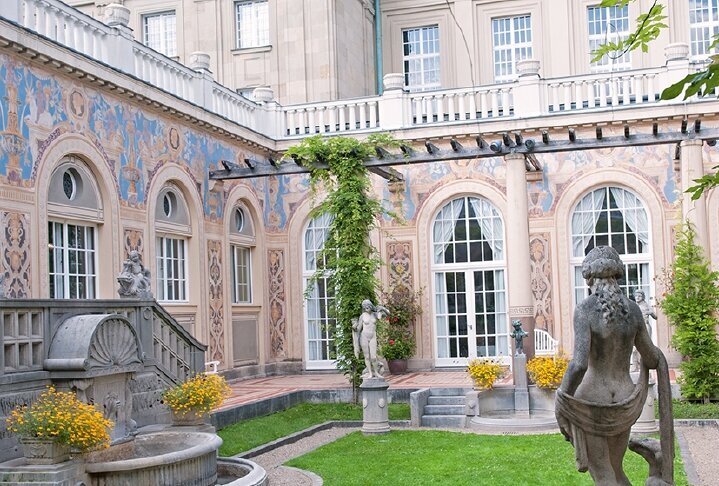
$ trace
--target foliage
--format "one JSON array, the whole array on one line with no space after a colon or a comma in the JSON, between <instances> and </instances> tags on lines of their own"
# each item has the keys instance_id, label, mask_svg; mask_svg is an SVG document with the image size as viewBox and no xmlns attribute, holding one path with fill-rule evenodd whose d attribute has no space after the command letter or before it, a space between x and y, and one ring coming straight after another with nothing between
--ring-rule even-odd
<instances>
[{"instance_id":1,"label":"foliage","mask_svg":"<svg viewBox=\"0 0 719 486\"><path fill-rule=\"evenodd\" d=\"M352 319L357 317L361 311L361 302L366 299L376 302L375 290L378 286L376 274L380 267L380 259L369 238L370 231L377 227L378 219L383 212L381 203L371 196L371 181L364 161L374 155L378 147L398 146L398 142L387 135L373 135L363 141L346 137L325 138L318 136L306 138L288 150L285 155L310 171L310 183L314 195L321 189L327 195L312 211L312 217L327 213L332 217L329 233L319 257L324 266L319 267L313 278L327 277L329 286L335 293L334 317L337 323L335 337L337 366L349 378L354 390L358 389L364 362L354 356L352 341Z\"/></svg>"},{"instance_id":2,"label":"foliage","mask_svg":"<svg viewBox=\"0 0 719 486\"><path fill-rule=\"evenodd\" d=\"M197 375L181 384L167 390L163 393L163 401L175 414L184 415L191 411L194 411L200 414L207 414L213 409L219 406L232 393L224 378L216 374L206 374L202 373Z\"/></svg>"},{"instance_id":3,"label":"foliage","mask_svg":"<svg viewBox=\"0 0 719 486\"><path fill-rule=\"evenodd\" d=\"M592 54L591 62L596 62L600 60L605 56L616 58L620 57L627 52L640 48L644 52L648 52L649 43L657 38L663 29L668 28L668 24L664 23L667 17L664 13L665 6L655 1L647 12L640 15L636 20L637 28L624 39L615 42L608 41L598 47ZM631 0L603 0L600 5L602 7L616 7L620 8L629 4Z\"/></svg>"},{"instance_id":4,"label":"foliage","mask_svg":"<svg viewBox=\"0 0 719 486\"><path fill-rule=\"evenodd\" d=\"M389 291L382 292L383 305L388 309L389 314L380 334L380 354L387 360L410 358L415 353L416 343L413 327L415 318L422 313L421 300L422 290L415 291L402 285L398 285Z\"/></svg>"},{"instance_id":5,"label":"foliage","mask_svg":"<svg viewBox=\"0 0 719 486\"><path fill-rule=\"evenodd\" d=\"M356 432L290 461L286 465L312 471L321 476L325 485L362 486L412 486L481 484L496 486L535 485L558 485L589 486L594 484L590 475L576 472L573 447L560 434L512 436L471 434L456 432L429 430L414 431L394 430L390 434L366 436ZM647 462L637 454L629 452L624 457L624 468L632 485L645 484L648 474ZM681 461L681 454L675 454L675 485L688 485Z\"/></svg>"},{"instance_id":6,"label":"foliage","mask_svg":"<svg viewBox=\"0 0 719 486\"><path fill-rule=\"evenodd\" d=\"M660 306L675 329L672 341L674 346L685 357L680 366L682 374L678 379L683 397L689 399L702 399L706 401L719 393L719 343L716 331L717 321L716 312L719 308L719 290L717 283L719 272L711 271L702 249L695 241L696 234L692 226L688 222L679 230L675 250L675 257L669 272L665 272L663 280L665 291L660 302Z\"/></svg>"},{"instance_id":7,"label":"foliage","mask_svg":"<svg viewBox=\"0 0 719 486\"><path fill-rule=\"evenodd\" d=\"M244 420L226 427L217 433L224 440L219 452L221 456L230 456L240 453L319 424L332 420L351 420L360 421L363 417L363 411L360 405L345 403L302 403L288 409L265 416ZM410 420L409 404L403 403L389 403L388 414L390 420Z\"/></svg>"},{"instance_id":8,"label":"foliage","mask_svg":"<svg viewBox=\"0 0 719 486\"><path fill-rule=\"evenodd\" d=\"M702 419L719 420L719 403L715 402L709 403L704 403L685 401L687 400L674 399L672 404L673 418L676 419ZM659 419L659 412L658 401L655 401L655 417Z\"/></svg>"},{"instance_id":9,"label":"foliage","mask_svg":"<svg viewBox=\"0 0 719 486\"><path fill-rule=\"evenodd\" d=\"M104 418L103 414L92 405L81 402L73 392L58 392L51 386L40 395L38 399L29 406L22 406L13 410L6 420L7 430L22 437L51 439L59 443L84 451L103 446L109 446L110 437L109 431L114 425L112 421Z\"/></svg>"},{"instance_id":10,"label":"foliage","mask_svg":"<svg viewBox=\"0 0 719 486\"><path fill-rule=\"evenodd\" d=\"M527 369L530 379L540 388L555 390L558 388L567 369L569 361L566 357L560 356L539 356L531 359L527 362Z\"/></svg>"},{"instance_id":11,"label":"foliage","mask_svg":"<svg viewBox=\"0 0 719 486\"><path fill-rule=\"evenodd\" d=\"M495 381L503 375L504 369L502 365L498 360L491 358L475 358L468 362L467 371L475 386L481 389L492 389Z\"/></svg>"}]
</instances>

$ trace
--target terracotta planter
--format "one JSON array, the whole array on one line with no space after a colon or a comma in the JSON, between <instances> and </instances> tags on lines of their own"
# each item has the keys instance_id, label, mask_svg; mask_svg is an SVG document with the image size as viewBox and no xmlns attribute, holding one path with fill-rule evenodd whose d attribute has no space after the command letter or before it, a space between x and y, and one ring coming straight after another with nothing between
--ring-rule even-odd
<instances>
[{"instance_id":1,"label":"terracotta planter","mask_svg":"<svg viewBox=\"0 0 719 486\"><path fill-rule=\"evenodd\" d=\"M33 465L47 465L60 463L69 460L69 453L70 449L67 445L59 443L50 439L38 438L20 438L20 443L22 447L23 454L26 459L28 464Z\"/></svg>"},{"instance_id":2,"label":"terracotta planter","mask_svg":"<svg viewBox=\"0 0 719 486\"><path fill-rule=\"evenodd\" d=\"M185 426L200 425L204 424L208 414L198 412L195 410L191 410L185 413L186 414L177 413L172 409L172 424L176 426Z\"/></svg>"},{"instance_id":3,"label":"terracotta planter","mask_svg":"<svg viewBox=\"0 0 719 486\"><path fill-rule=\"evenodd\" d=\"M388 360L388 364L389 370L391 374L401 374L406 372L407 368L407 359L395 359L393 360Z\"/></svg>"}]
</instances>

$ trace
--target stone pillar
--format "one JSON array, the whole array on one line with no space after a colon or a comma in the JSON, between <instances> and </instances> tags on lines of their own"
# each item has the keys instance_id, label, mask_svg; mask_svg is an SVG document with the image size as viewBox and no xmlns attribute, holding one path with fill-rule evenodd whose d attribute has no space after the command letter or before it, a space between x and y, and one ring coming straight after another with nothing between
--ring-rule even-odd
<instances>
[{"instance_id":1,"label":"stone pillar","mask_svg":"<svg viewBox=\"0 0 719 486\"><path fill-rule=\"evenodd\" d=\"M404 75L401 73L389 73L383 76L383 84L384 90L379 102L378 111L379 109L379 119L383 130L396 129L403 127L404 117L403 109L404 107Z\"/></svg>"},{"instance_id":2,"label":"stone pillar","mask_svg":"<svg viewBox=\"0 0 719 486\"><path fill-rule=\"evenodd\" d=\"M697 236L697 242L702 248L709 249L709 243L707 221L706 198L704 194L698 200L692 200L691 194L685 192L690 186L694 185L694 180L704 176L703 163L703 142L700 140L685 140L680 143L680 171L682 198L682 215L684 220L690 222L694 225ZM704 255L708 258L710 255Z\"/></svg>"},{"instance_id":3,"label":"stone pillar","mask_svg":"<svg viewBox=\"0 0 719 486\"><path fill-rule=\"evenodd\" d=\"M527 358L526 354L515 354L513 358L514 396L515 415L518 417L529 418L529 405L528 384L528 380L526 368Z\"/></svg>"},{"instance_id":4,"label":"stone pillar","mask_svg":"<svg viewBox=\"0 0 719 486\"><path fill-rule=\"evenodd\" d=\"M507 263L507 296L509 304L509 320L518 320L522 321L522 327L528 334L524 344L524 349L528 359L534 356L534 333L535 325L533 296L531 290L531 279L528 216L528 196L526 178L525 157L521 154L511 154L505 155L506 169L506 181L507 211L505 215L506 252L505 259ZM510 322L506 322L509 331Z\"/></svg>"},{"instance_id":5,"label":"stone pillar","mask_svg":"<svg viewBox=\"0 0 719 486\"><path fill-rule=\"evenodd\" d=\"M130 11L128 8L118 3L111 3L105 6L104 15L104 21L107 25L116 29L116 37L110 42L114 42L114 46L111 46L111 50L110 59L115 60L114 65L122 71L134 75L135 73L135 56L133 47L134 41L134 37L132 31L129 27Z\"/></svg>"},{"instance_id":6,"label":"stone pillar","mask_svg":"<svg viewBox=\"0 0 719 486\"><path fill-rule=\"evenodd\" d=\"M539 75L540 61L532 59L526 59L517 61L516 66L518 81L514 88L514 99L515 115L523 117L536 116L543 114L546 110L546 106L544 102L544 92L542 82Z\"/></svg>"},{"instance_id":7,"label":"stone pillar","mask_svg":"<svg viewBox=\"0 0 719 486\"><path fill-rule=\"evenodd\" d=\"M655 383L650 375L648 387L648 391L646 400L640 416L632 427L631 432L635 434L652 434L658 432L659 428L655 416L654 406L655 398ZM639 377L639 371L631 373L632 380L636 383Z\"/></svg>"},{"instance_id":8,"label":"stone pillar","mask_svg":"<svg viewBox=\"0 0 719 486\"><path fill-rule=\"evenodd\" d=\"M383 378L365 378L360 386L362 393L363 421L362 432L365 434L384 434L390 431L388 415L387 390L389 386Z\"/></svg>"}]
</instances>

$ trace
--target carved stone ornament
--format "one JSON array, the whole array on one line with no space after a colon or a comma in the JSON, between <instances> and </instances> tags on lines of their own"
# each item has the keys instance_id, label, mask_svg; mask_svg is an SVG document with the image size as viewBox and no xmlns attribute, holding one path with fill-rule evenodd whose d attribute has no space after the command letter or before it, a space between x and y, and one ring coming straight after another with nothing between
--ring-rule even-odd
<instances>
[{"instance_id":1,"label":"carved stone ornament","mask_svg":"<svg viewBox=\"0 0 719 486\"><path fill-rule=\"evenodd\" d=\"M129 258L123 263L123 267L117 278L120 287L118 292L121 298L153 299L151 288L151 275L149 270L145 268L142 262L140 253L133 249L129 254Z\"/></svg>"}]
</instances>

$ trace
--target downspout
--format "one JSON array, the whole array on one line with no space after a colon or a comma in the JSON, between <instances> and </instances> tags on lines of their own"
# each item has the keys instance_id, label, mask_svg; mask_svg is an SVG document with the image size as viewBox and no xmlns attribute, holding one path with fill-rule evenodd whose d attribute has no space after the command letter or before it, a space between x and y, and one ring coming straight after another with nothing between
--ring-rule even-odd
<instances>
[{"instance_id":1,"label":"downspout","mask_svg":"<svg viewBox=\"0 0 719 486\"><path fill-rule=\"evenodd\" d=\"M375 0L374 4L375 6L375 41L376 63L376 86L378 95L382 95L383 91L383 73L382 44L381 25L380 4L380 0Z\"/></svg>"}]
</instances>

